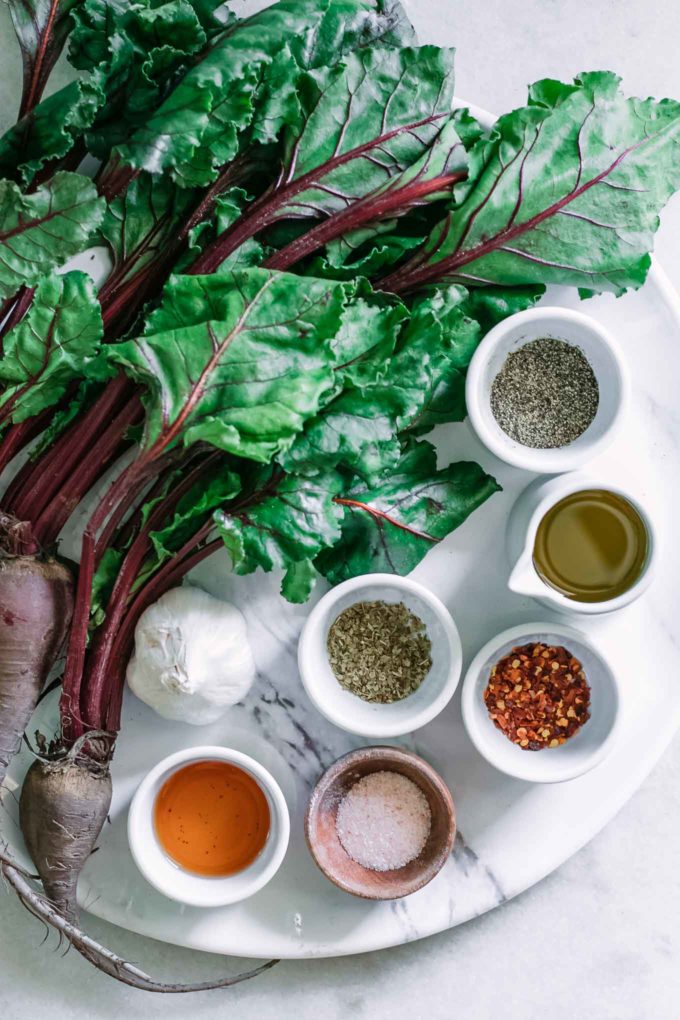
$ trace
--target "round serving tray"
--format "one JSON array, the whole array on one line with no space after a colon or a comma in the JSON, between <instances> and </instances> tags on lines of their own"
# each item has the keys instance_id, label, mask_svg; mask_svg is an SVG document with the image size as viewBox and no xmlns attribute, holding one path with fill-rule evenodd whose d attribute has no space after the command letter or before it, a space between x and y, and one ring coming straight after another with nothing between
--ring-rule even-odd
<instances>
[{"instance_id":1,"label":"round serving tray","mask_svg":"<svg viewBox=\"0 0 680 1020\"><path fill-rule=\"evenodd\" d=\"M630 415L615 444L593 467L613 480L622 479L653 511L663 543L658 577L641 601L612 617L574 622L597 641L619 674L623 689L623 720L619 742L609 758L587 776L556 786L531 785L499 774L480 757L468 740L461 721L460 692L436 720L407 739L391 741L416 750L444 776L454 796L460 829L449 863L430 885L406 899L384 904L356 899L338 890L317 870L304 842L303 817L310 789L326 767L350 748L377 741L356 739L333 726L311 706L297 672L296 642L309 607L288 606L278 594L279 577L259 574L246 578L230 575L227 554L213 556L194 572L191 579L217 596L232 600L245 611L259 676L247 700L214 725L198 728L163 720L128 693L113 769L114 795L110 819L81 879L79 897L84 909L132 931L189 948L250 957L310 958L365 952L408 942L457 925L497 906L542 879L594 836L638 788L680 724L680 685L676 680L680 594L680 544L672 538L680 497L678 384L680 380L680 300L661 269L655 265L643 290L617 300L609 296L592 299L583 307L613 330L629 363L634 389ZM247 752L269 767L281 784L291 812L292 840L283 866L268 887L241 904L212 909L186 908L155 891L138 872L127 847L126 822L130 799L146 771L164 755L195 744L222 744ZM430 587L450 609L460 629L467 663L485 641L502 629L540 617L559 618L508 592L504 536L508 509L532 476L504 465L485 451L466 423L439 427L432 435L443 460L478 460L504 487L420 564L413 576ZM23 860L15 791L31 759L25 751L13 765L0 814L0 834ZM553 287L546 300L569 307L582 307L574 292ZM54 718L54 700L45 699L38 715ZM64 552L73 552L78 544L66 542Z\"/></svg>"}]
</instances>

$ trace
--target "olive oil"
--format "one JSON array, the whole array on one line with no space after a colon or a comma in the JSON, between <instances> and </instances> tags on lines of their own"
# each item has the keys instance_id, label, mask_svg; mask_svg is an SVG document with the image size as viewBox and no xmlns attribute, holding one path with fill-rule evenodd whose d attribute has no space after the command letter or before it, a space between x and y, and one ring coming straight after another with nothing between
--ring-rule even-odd
<instances>
[{"instance_id":1,"label":"olive oil","mask_svg":"<svg viewBox=\"0 0 680 1020\"><path fill-rule=\"evenodd\" d=\"M536 569L544 581L570 599L588 603L602 602L616 598L630 589L643 573L648 555L648 537L645 523L630 502L617 494L604 490L586 490L571 494L558 502L547 512L540 523L535 540L533 558Z\"/></svg>"}]
</instances>

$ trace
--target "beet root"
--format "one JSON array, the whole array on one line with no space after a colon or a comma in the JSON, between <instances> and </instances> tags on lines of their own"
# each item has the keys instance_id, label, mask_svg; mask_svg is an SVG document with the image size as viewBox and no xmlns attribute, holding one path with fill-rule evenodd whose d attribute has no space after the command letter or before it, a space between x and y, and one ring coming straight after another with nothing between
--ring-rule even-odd
<instances>
[{"instance_id":1,"label":"beet root","mask_svg":"<svg viewBox=\"0 0 680 1020\"><path fill-rule=\"evenodd\" d=\"M24 779L20 802L20 823L26 844L42 882L46 898L63 918L72 923L78 923L78 908L76 894L79 875L93 849L107 816L111 802L112 786L108 764L101 764L83 755L68 754L58 761L35 760Z\"/></svg>"},{"instance_id":2,"label":"beet root","mask_svg":"<svg viewBox=\"0 0 680 1020\"><path fill-rule=\"evenodd\" d=\"M74 597L74 581L70 570L60 562L33 555L0 555L0 785L4 777L10 760L20 747L22 738L50 670L64 645L72 617Z\"/></svg>"}]
</instances>

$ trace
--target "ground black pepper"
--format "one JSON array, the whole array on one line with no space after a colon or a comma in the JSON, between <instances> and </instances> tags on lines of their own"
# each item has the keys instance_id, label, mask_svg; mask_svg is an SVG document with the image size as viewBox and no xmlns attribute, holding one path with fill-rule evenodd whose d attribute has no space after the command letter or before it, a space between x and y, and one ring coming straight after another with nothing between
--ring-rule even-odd
<instances>
[{"instance_id":1,"label":"ground black pepper","mask_svg":"<svg viewBox=\"0 0 680 1020\"><path fill-rule=\"evenodd\" d=\"M491 390L491 410L498 424L510 437L525 446L538 449L549 449L563 447L578 438L588 427L595 417L599 402L599 388L593 369L579 347L554 338L541 338L528 343L509 355L493 382Z\"/></svg>"}]
</instances>

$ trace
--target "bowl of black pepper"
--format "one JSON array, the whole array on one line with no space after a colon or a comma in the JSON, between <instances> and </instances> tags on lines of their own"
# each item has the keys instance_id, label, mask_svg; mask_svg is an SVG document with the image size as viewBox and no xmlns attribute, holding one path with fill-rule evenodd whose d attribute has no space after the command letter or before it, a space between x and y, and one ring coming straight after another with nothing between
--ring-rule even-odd
<instances>
[{"instance_id":1,"label":"bowl of black pepper","mask_svg":"<svg viewBox=\"0 0 680 1020\"><path fill-rule=\"evenodd\" d=\"M599 322L577 310L540 306L506 318L486 335L473 356L466 379L466 401L471 423L480 440L500 459L518 468L542 474L553 474L574 470L601 453L611 444L621 423L629 397L630 385L626 366L614 337Z\"/></svg>"},{"instance_id":2,"label":"bowl of black pepper","mask_svg":"<svg viewBox=\"0 0 680 1020\"><path fill-rule=\"evenodd\" d=\"M467 733L478 751L494 767L515 778L531 782L554 783L572 779L592 769L607 757L615 745L620 726L620 691L617 673L598 646L576 628L552 622L537 622L513 627L492 638L475 656L465 676L462 692L462 714Z\"/></svg>"},{"instance_id":3,"label":"bowl of black pepper","mask_svg":"<svg viewBox=\"0 0 680 1020\"><path fill-rule=\"evenodd\" d=\"M385 738L407 734L427 724L447 706L458 684L462 666L462 648L457 628L446 606L428 589L412 579L389 574L367 574L342 583L325 594L305 621L298 647L298 663L303 686L316 708L337 727L362 736Z\"/></svg>"}]
</instances>

